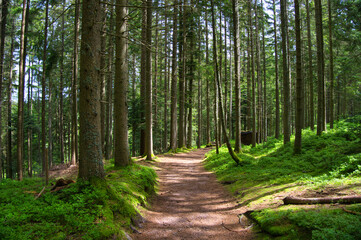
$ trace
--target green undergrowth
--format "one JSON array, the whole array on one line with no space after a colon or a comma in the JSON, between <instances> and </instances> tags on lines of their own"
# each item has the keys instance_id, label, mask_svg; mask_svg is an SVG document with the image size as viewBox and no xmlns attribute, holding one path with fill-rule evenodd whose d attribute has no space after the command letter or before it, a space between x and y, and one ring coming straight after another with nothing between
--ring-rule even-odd
<instances>
[{"instance_id":1,"label":"green undergrowth","mask_svg":"<svg viewBox=\"0 0 361 240\"><path fill-rule=\"evenodd\" d=\"M21 182L7 179L0 182L0 239L125 239L125 231L129 230L131 219L138 215L138 208L146 205L148 197L155 192L156 176L154 169L136 164L132 164L127 167L117 169L106 164L107 172L106 181L95 181L90 184L89 182L79 181L62 190L55 192L50 192L50 187L36 200L35 196L43 189L43 182L40 178L25 179Z\"/></svg>"},{"instance_id":2,"label":"green undergrowth","mask_svg":"<svg viewBox=\"0 0 361 240\"><path fill-rule=\"evenodd\" d=\"M238 154L244 164L240 166L236 165L228 153L226 146L221 147L218 155L213 150L207 154L205 165L206 169L215 172L220 182L227 184L227 188L236 196L241 206L245 206L249 209L278 206L282 202L280 197L291 195L296 192L311 192L322 191L326 189L346 189L355 193L361 194L361 116L357 116L337 122L334 129L324 132L321 136L317 136L315 131L309 129L303 130L302 141L302 153L295 155L293 149L294 135L289 144L284 145L282 139L269 138L266 143L260 144L253 148L249 146L242 146L242 152ZM328 237L324 238L318 237L316 229L306 228L301 224L287 231L287 226L283 224L278 225L286 232L294 231L299 235L298 229L310 229L308 236L317 239L333 239ZM305 212L300 211L295 215L318 215L323 218L327 212L310 210ZM335 227L326 234L331 234L332 230L337 231ZM264 212L265 216L272 211ZM350 213L345 213L341 216L346 216Z\"/></svg>"}]
</instances>

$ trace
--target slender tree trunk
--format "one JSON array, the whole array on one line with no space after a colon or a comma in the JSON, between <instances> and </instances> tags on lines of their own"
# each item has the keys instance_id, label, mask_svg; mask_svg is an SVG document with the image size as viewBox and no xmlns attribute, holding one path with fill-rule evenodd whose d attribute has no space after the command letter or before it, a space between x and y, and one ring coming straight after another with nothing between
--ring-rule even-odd
<instances>
[{"instance_id":1,"label":"slender tree trunk","mask_svg":"<svg viewBox=\"0 0 361 240\"><path fill-rule=\"evenodd\" d=\"M318 90L318 98L317 121L317 135L321 135L321 134L325 129L325 105L324 98L325 100L324 81L324 66L323 43L323 38L322 15L322 9L321 0L315 0L315 14L316 28L317 50L317 68Z\"/></svg>"},{"instance_id":2,"label":"slender tree trunk","mask_svg":"<svg viewBox=\"0 0 361 240\"><path fill-rule=\"evenodd\" d=\"M267 141L268 131L268 122L267 103L267 91L266 72L266 58L265 39L265 17L263 4L263 0L261 0L262 18L262 42L263 62L263 141L265 142Z\"/></svg>"},{"instance_id":3,"label":"slender tree trunk","mask_svg":"<svg viewBox=\"0 0 361 240\"><path fill-rule=\"evenodd\" d=\"M103 165L101 143L101 130L100 89L100 77L99 73L100 65L100 55L101 41L100 37L101 29L101 25L102 9L98 0L84 0L82 7L82 35L80 67L80 75L79 118L80 122L79 149L79 178L86 180L99 179L103 179L105 175Z\"/></svg>"},{"instance_id":4,"label":"slender tree trunk","mask_svg":"<svg viewBox=\"0 0 361 240\"><path fill-rule=\"evenodd\" d=\"M27 12L29 1L25 0L23 2L23 8L21 28L20 45L20 51L19 74L19 81L18 104L18 121L17 144L17 172L18 176L17 177L20 182L23 178L23 169L24 147L24 91L26 56L26 39L25 32L26 34L27 16Z\"/></svg>"},{"instance_id":5,"label":"slender tree trunk","mask_svg":"<svg viewBox=\"0 0 361 240\"><path fill-rule=\"evenodd\" d=\"M100 67L100 93L101 119L101 142L102 152L104 156L105 154L105 128L106 126L105 119L106 97L105 99L106 78L106 72L105 74L106 68L106 26L107 20L106 11L107 5L105 4L101 4L102 12L103 13L101 25L101 46Z\"/></svg>"},{"instance_id":6,"label":"slender tree trunk","mask_svg":"<svg viewBox=\"0 0 361 240\"><path fill-rule=\"evenodd\" d=\"M133 62L133 72L132 77L133 81L132 82L132 97L133 109L136 109L136 104L135 100L136 94L136 57L135 55L132 56ZM136 154L136 148L135 144L136 140L136 133L137 127L136 120L133 119L132 128L132 156L134 157Z\"/></svg>"},{"instance_id":7,"label":"slender tree trunk","mask_svg":"<svg viewBox=\"0 0 361 240\"><path fill-rule=\"evenodd\" d=\"M176 151L177 145L177 46L178 30L177 32L178 26L177 28L178 22L178 1L174 0L174 7L173 24L172 57L172 70L171 91L171 108L170 139L170 148L172 151Z\"/></svg>"},{"instance_id":8,"label":"slender tree trunk","mask_svg":"<svg viewBox=\"0 0 361 240\"><path fill-rule=\"evenodd\" d=\"M79 18L80 4L80 0L75 0L75 10L74 31L74 35L73 70L73 74L71 90L72 92L72 119L71 142L71 165L75 165L78 160L78 128L77 123L78 125L77 116L78 111L77 92L78 70L78 49L79 27Z\"/></svg>"},{"instance_id":9,"label":"slender tree trunk","mask_svg":"<svg viewBox=\"0 0 361 240\"><path fill-rule=\"evenodd\" d=\"M7 155L6 174L6 178L13 178L13 173L12 152L12 110L11 112L12 104L11 100L12 96L12 87L13 75L14 53L14 34L12 34L11 41L10 58L9 79L7 98L8 100L8 115L7 142ZM13 30L15 26L14 21L12 25Z\"/></svg>"},{"instance_id":10,"label":"slender tree trunk","mask_svg":"<svg viewBox=\"0 0 361 240\"><path fill-rule=\"evenodd\" d=\"M186 47L185 15L185 8L183 5L183 9L181 13L182 14L182 18L180 18L181 22L180 23L180 29L182 26L182 30L180 31L181 35L181 40L179 52L180 54L180 60L181 66L179 69L179 107L178 128L178 147L181 148L185 147L185 113L185 67L186 55L185 51Z\"/></svg>"},{"instance_id":11,"label":"slender tree trunk","mask_svg":"<svg viewBox=\"0 0 361 240\"><path fill-rule=\"evenodd\" d=\"M211 123L210 118L210 111L211 113L210 104L210 87L209 78L209 74L207 71L206 78L207 76L206 82L207 80L206 87L206 98L207 112L206 139L207 144L209 144L211 143L210 124ZM208 36L208 17L207 12L206 10L205 16L206 30L205 28L206 34L206 66L210 65L209 64L209 52L208 41L209 43Z\"/></svg>"},{"instance_id":12,"label":"slender tree trunk","mask_svg":"<svg viewBox=\"0 0 361 240\"><path fill-rule=\"evenodd\" d=\"M216 83L218 91L219 104L220 112L220 116L221 124L223 129L223 133L226 143L229 152L232 158L236 163L238 165L240 164L240 160L236 154L234 152L232 148L227 135L224 117L222 99L222 92L221 88L219 72L217 60L217 51L216 44L213 44L213 53L214 57L215 73ZM213 0L211 0L212 21L213 35L213 39L216 39L215 28L214 7L214 5Z\"/></svg>"},{"instance_id":13,"label":"slender tree trunk","mask_svg":"<svg viewBox=\"0 0 361 240\"><path fill-rule=\"evenodd\" d=\"M0 31L1 36L0 39L0 103L2 102L2 95L4 74L3 67L4 58L5 42L6 27L8 10L8 0L2 0L0 22L1 20ZM0 180L2 177L3 168L3 163L2 154L0 157ZM0 139L0 149L2 149L2 145L1 136ZM2 115L1 113L0 116L0 123L2 123ZM0 137L2 134L2 128L0 128ZM0 114L2 108L2 104L0 104Z\"/></svg>"},{"instance_id":14,"label":"slender tree trunk","mask_svg":"<svg viewBox=\"0 0 361 240\"><path fill-rule=\"evenodd\" d=\"M164 18L165 24L164 22L165 28L164 51L166 55L164 58L165 73L164 76L164 110L163 121L164 125L163 140L163 150L167 149L168 148L167 144L168 140L167 141L168 131L168 102L169 82L169 69L170 71L168 56L170 55L168 49L168 38L167 40L168 32L168 18L166 10L165 11L164 15L165 20Z\"/></svg>"},{"instance_id":15,"label":"slender tree trunk","mask_svg":"<svg viewBox=\"0 0 361 240\"><path fill-rule=\"evenodd\" d=\"M64 163L64 131L63 133L64 126L63 119L64 121L63 104L63 86L64 58L64 38L65 38L64 34L65 28L64 23L65 25L65 19L63 14L62 18L62 22L61 45L61 49L60 70L60 77L59 96L59 100L60 104L59 109L59 132L60 152L60 159L61 163ZM65 9L65 0L63 0L63 12Z\"/></svg>"},{"instance_id":16,"label":"slender tree trunk","mask_svg":"<svg viewBox=\"0 0 361 240\"><path fill-rule=\"evenodd\" d=\"M254 40L253 33L252 14L252 0L249 0L249 25L250 29L251 55L251 62L252 84L252 146L255 147L256 145L257 138L256 125L256 112L257 111L256 104L256 87L255 72L254 68L255 64L254 49Z\"/></svg>"},{"instance_id":17,"label":"slender tree trunk","mask_svg":"<svg viewBox=\"0 0 361 240\"><path fill-rule=\"evenodd\" d=\"M113 70L112 72L113 66L114 49L113 46L114 39L112 35L108 36L108 69L106 89L106 117L105 122L106 120L105 137L105 159L110 159L112 154L112 125L113 107L112 109L113 103L112 104L113 98ZM114 29L114 24L113 7L111 7L110 14L110 26L109 26L111 33ZM135 134L135 132L132 133Z\"/></svg>"},{"instance_id":18,"label":"slender tree trunk","mask_svg":"<svg viewBox=\"0 0 361 240\"><path fill-rule=\"evenodd\" d=\"M48 105L48 143L47 154L48 166L52 167L53 161L52 155L53 153L53 149L52 130L52 81L50 77L49 79L49 85L48 92L49 90ZM45 93L44 95L46 95Z\"/></svg>"},{"instance_id":19,"label":"slender tree trunk","mask_svg":"<svg viewBox=\"0 0 361 240\"><path fill-rule=\"evenodd\" d=\"M277 23L276 5L275 0L273 0L273 4L274 26L274 32L275 52L275 96L276 100L275 104L276 104L275 108L276 114L275 112L276 117L275 122L275 138L278 139L279 139L280 135L280 108L279 91L279 87L278 60L278 45L277 30L277 26L276 21Z\"/></svg>"},{"instance_id":20,"label":"slender tree trunk","mask_svg":"<svg viewBox=\"0 0 361 240\"><path fill-rule=\"evenodd\" d=\"M262 131L263 122L262 115L262 101L263 103L262 96L262 85L261 74L261 70L260 41L259 28L258 7L258 0L255 0L255 5L254 3L255 11L255 27L256 47L256 54L257 64L256 68L257 74L257 90L258 94L257 103L257 108L258 128L257 136L256 134L257 143L259 143L263 140Z\"/></svg>"},{"instance_id":21,"label":"slender tree trunk","mask_svg":"<svg viewBox=\"0 0 361 240\"><path fill-rule=\"evenodd\" d=\"M115 71L114 94L114 158L115 166L124 166L128 165L130 161L128 141L128 114L127 101L128 79L128 46L127 39L128 35L127 28L127 23L128 11L126 6L127 4L127 0L121 0L117 2L121 5L116 5L116 52Z\"/></svg>"},{"instance_id":22,"label":"slender tree trunk","mask_svg":"<svg viewBox=\"0 0 361 240\"><path fill-rule=\"evenodd\" d=\"M308 79L310 95L309 96L309 100L310 110L309 108L310 113L309 115L310 121L309 125L310 123L311 130L314 130L314 97L313 80L313 76L312 57L312 51L311 38L311 34L310 21L311 21L310 17L309 4L309 0L306 0L306 4L307 22L307 34L308 54Z\"/></svg>"},{"instance_id":23,"label":"slender tree trunk","mask_svg":"<svg viewBox=\"0 0 361 240\"><path fill-rule=\"evenodd\" d=\"M281 31L282 41L283 69L283 105L283 126L284 140L284 144L290 142L290 111L291 105L290 98L291 100L290 91L289 67L288 60L288 55L287 38L288 28L287 9L286 0L281 0Z\"/></svg>"},{"instance_id":24,"label":"slender tree trunk","mask_svg":"<svg viewBox=\"0 0 361 240\"><path fill-rule=\"evenodd\" d=\"M157 137L161 134L157 134L160 132L158 125L158 75L159 49L159 26L158 28L159 22L159 11L156 11L155 23L156 27L155 32L154 48L155 46L154 59L154 69L153 74L154 72L154 77L153 82L154 84L152 88L154 92L152 94L154 110L153 119L154 117L153 123L155 131L154 132L154 136L155 148L159 150L159 145L160 145L158 141L159 137ZM158 3L159 2L155 2L156 7Z\"/></svg>"},{"instance_id":25,"label":"slender tree trunk","mask_svg":"<svg viewBox=\"0 0 361 240\"><path fill-rule=\"evenodd\" d=\"M301 153L302 141L302 137L303 113L304 101L303 92L303 87L302 64L302 55L301 34L300 17L300 13L299 0L294 0L295 14L295 21L296 43L296 116L295 120L296 120L295 124L296 130L294 148L294 153Z\"/></svg>"},{"instance_id":26,"label":"slender tree trunk","mask_svg":"<svg viewBox=\"0 0 361 240\"><path fill-rule=\"evenodd\" d=\"M329 29L329 45L330 69L330 115L329 120L330 118L330 128L333 129L334 119L334 75L333 56L333 43L332 18L332 7L331 0L328 0L328 15L329 21L328 25Z\"/></svg>"},{"instance_id":27,"label":"slender tree trunk","mask_svg":"<svg viewBox=\"0 0 361 240\"><path fill-rule=\"evenodd\" d=\"M152 43L151 45L152 33L152 0L147 0L147 18L146 41L146 67L145 71L146 75L146 109L145 107L146 113L146 129L145 154L147 160L152 160L153 156L153 138L152 127L153 123L152 100L152 56L151 51Z\"/></svg>"},{"instance_id":28,"label":"slender tree trunk","mask_svg":"<svg viewBox=\"0 0 361 240\"><path fill-rule=\"evenodd\" d=\"M240 38L239 27L239 4L238 0L232 0L233 15L233 19L234 47L234 52L235 74L235 116L236 114L235 123L235 144L234 151L236 152L240 152L241 150L241 131L240 129L241 125L240 112L241 108L240 101L240 73L241 69L240 58L240 41L239 36Z\"/></svg>"}]
</instances>

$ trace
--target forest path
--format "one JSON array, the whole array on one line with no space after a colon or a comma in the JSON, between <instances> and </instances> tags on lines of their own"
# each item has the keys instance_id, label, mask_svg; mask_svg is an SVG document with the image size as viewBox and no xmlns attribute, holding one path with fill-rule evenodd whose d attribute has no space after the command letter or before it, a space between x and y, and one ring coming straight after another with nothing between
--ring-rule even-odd
<instances>
[{"instance_id":1,"label":"forest path","mask_svg":"<svg viewBox=\"0 0 361 240\"><path fill-rule=\"evenodd\" d=\"M236 201L224 188L216 179L215 175L205 170L202 164L205 154L210 148L192 151L188 153L180 153L160 157L156 165L159 178L159 193L151 200L151 208L142 213L146 220L142 228L138 229L140 233L131 235L133 239L143 240L158 239L174 239L178 240L189 239L210 239L221 240L244 239L254 239L251 230L243 229L239 223L237 205Z\"/></svg>"}]
</instances>

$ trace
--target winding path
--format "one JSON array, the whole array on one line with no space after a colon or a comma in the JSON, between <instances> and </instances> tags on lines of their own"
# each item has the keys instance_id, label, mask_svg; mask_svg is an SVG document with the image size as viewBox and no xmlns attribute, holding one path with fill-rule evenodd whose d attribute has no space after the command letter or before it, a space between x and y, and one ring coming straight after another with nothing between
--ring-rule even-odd
<instances>
[{"instance_id":1,"label":"winding path","mask_svg":"<svg viewBox=\"0 0 361 240\"><path fill-rule=\"evenodd\" d=\"M217 182L216 177L211 173L206 171L202 165L202 161L205 154L210 149L202 149L186 153L180 153L169 156L162 156L156 164L160 187L158 194L151 200L151 208L143 213L146 220L142 228L138 229L140 233L132 235L132 239L140 240L163 239L171 240L196 239L209 239L222 240L245 239L253 239L253 235L251 231L241 227L237 213L236 201L224 188L221 184Z\"/></svg>"}]
</instances>

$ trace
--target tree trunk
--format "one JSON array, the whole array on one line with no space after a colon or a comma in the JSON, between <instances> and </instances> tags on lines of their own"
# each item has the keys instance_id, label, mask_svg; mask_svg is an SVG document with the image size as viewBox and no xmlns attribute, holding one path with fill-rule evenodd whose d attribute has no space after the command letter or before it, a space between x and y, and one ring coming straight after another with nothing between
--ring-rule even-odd
<instances>
[{"instance_id":1,"label":"tree trunk","mask_svg":"<svg viewBox=\"0 0 361 240\"><path fill-rule=\"evenodd\" d=\"M324 67L323 42L323 38L322 15L322 9L321 0L315 0L315 14L316 28L317 50L317 68L318 90L318 98L317 121L317 135L321 135L321 134L325 129L325 110L324 112L325 107L325 103L324 101L325 97L325 93L324 88L325 88L324 79Z\"/></svg>"},{"instance_id":2,"label":"tree trunk","mask_svg":"<svg viewBox=\"0 0 361 240\"><path fill-rule=\"evenodd\" d=\"M331 204L333 203L346 204L361 203L361 196L345 196L335 197L315 198L308 198L294 197L290 196L285 198L284 197L283 201L285 205L292 204Z\"/></svg>"},{"instance_id":3,"label":"tree trunk","mask_svg":"<svg viewBox=\"0 0 361 240\"><path fill-rule=\"evenodd\" d=\"M262 42L263 62L263 132L263 141L265 142L267 141L268 131L268 122L267 103L267 91L266 72L266 58L265 39L265 26L266 22L265 17L263 4L263 0L261 0L262 18Z\"/></svg>"},{"instance_id":4,"label":"tree trunk","mask_svg":"<svg viewBox=\"0 0 361 240\"><path fill-rule=\"evenodd\" d=\"M215 76L218 93L219 104L220 116L221 123L223 130L224 139L225 139L228 150L232 158L236 163L238 165L240 164L240 160L236 154L234 152L232 148L227 135L224 117L223 110L222 98L222 94L220 80L218 67L217 58L217 48L215 42L213 45L214 67L215 65ZM216 39L215 28L214 6L213 0L211 0L212 21L213 35L213 39Z\"/></svg>"},{"instance_id":5,"label":"tree trunk","mask_svg":"<svg viewBox=\"0 0 361 240\"><path fill-rule=\"evenodd\" d=\"M2 95L4 74L3 67L4 58L5 40L6 28L8 9L8 0L2 0L1 8L1 12L0 21L1 19L0 32L1 35L0 40L0 101L1 103L3 99ZM3 168L3 163L2 154L0 157L0 180L2 177ZM0 139L0 149L2 149L2 145L1 136ZM0 116L0 123L2 123L2 115L1 113ZM2 134L2 128L0 128L0 137ZM2 108L2 104L0 104L0 114Z\"/></svg>"},{"instance_id":6,"label":"tree trunk","mask_svg":"<svg viewBox=\"0 0 361 240\"><path fill-rule=\"evenodd\" d=\"M330 128L333 129L334 119L334 75L333 56L333 43L332 18L332 9L331 0L328 0L328 15L329 21L328 25L329 29L329 45L330 69L330 95L330 107L329 105L330 110L330 114L329 118L330 122Z\"/></svg>"},{"instance_id":7,"label":"tree trunk","mask_svg":"<svg viewBox=\"0 0 361 240\"><path fill-rule=\"evenodd\" d=\"M210 104L210 91L209 74L207 70L206 77L206 96L207 114L206 133L206 143L209 144L211 143L210 124L211 123L210 118L210 111L211 113ZM208 17L207 12L206 10L205 16L206 30L205 28L206 34L206 66L210 65L209 64L209 52L208 41L209 43L208 36Z\"/></svg>"},{"instance_id":8,"label":"tree trunk","mask_svg":"<svg viewBox=\"0 0 361 240\"><path fill-rule=\"evenodd\" d=\"M240 115L241 106L240 103L240 73L241 69L240 62L240 42L239 35L240 37L239 30L239 1L237 0L232 0L233 16L233 23L234 45L234 54L235 76L235 116L236 114L235 123L235 144L234 151L236 152L240 152L241 150L241 133L240 126L241 128Z\"/></svg>"},{"instance_id":9,"label":"tree trunk","mask_svg":"<svg viewBox=\"0 0 361 240\"><path fill-rule=\"evenodd\" d=\"M71 165L75 165L78 160L78 128L77 123L78 125L77 116L78 111L77 92L78 70L78 49L79 27L79 20L80 2L79 0L75 0L75 8L74 31L74 35L73 70L73 75L71 88L72 96L72 119L71 142Z\"/></svg>"},{"instance_id":10,"label":"tree trunk","mask_svg":"<svg viewBox=\"0 0 361 240\"><path fill-rule=\"evenodd\" d=\"M62 23L61 44L61 49L60 70L60 77L59 96L59 100L60 104L59 109L59 132L60 152L60 159L61 163L64 163L64 131L63 133L64 126L63 121L64 119L63 114L64 116L63 109L63 82L64 62L64 41L65 35L64 37L65 26L64 28L65 20L64 15L62 15ZM63 13L65 9L65 0L63 0Z\"/></svg>"},{"instance_id":11,"label":"tree trunk","mask_svg":"<svg viewBox=\"0 0 361 240\"><path fill-rule=\"evenodd\" d=\"M186 47L185 16L185 8L183 5L183 9L181 13L182 18L180 18L180 24L179 28L182 30L180 32L181 36L181 40L179 48L180 67L179 70L179 107L178 128L178 147L180 148L184 148L185 146L185 112L185 65L186 57L185 51Z\"/></svg>"},{"instance_id":12,"label":"tree trunk","mask_svg":"<svg viewBox=\"0 0 361 240\"><path fill-rule=\"evenodd\" d=\"M114 158L115 166L128 166L130 158L129 154L128 137L128 112L127 101L128 79L128 46L127 39L128 35L127 28L127 21L128 11L126 6L127 4L127 0L121 0L116 7L116 53L115 70L114 93Z\"/></svg>"},{"instance_id":13,"label":"tree trunk","mask_svg":"<svg viewBox=\"0 0 361 240\"><path fill-rule=\"evenodd\" d=\"M171 118L170 129L170 148L172 151L176 151L177 145L177 43L178 33L177 29L178 13L178 1L174 0L174 8L173 23L173 27L172 58L172 70L171 91Z\"/></svg>"},{"instance_id":14,"label":"tree trunk","mask_svg":"<svg viewBox=\"0 0 361 240\"><path fill-rule=\"evenodd\" d=\"M101 25L101 41L100 72L100 95L101 117L101 142L102 152L104 156L105 154L105 129L106 125L105 120L106 115L105 117L106 111L105 113L106 105L105 93L106 83L106 73L105 75L106 67L106 29L107 17L105 12L106 12L107 5L105 4L101 4L102 12L103 13Z\"/></svg>"},{"instance_id":15,"label":"tree trunk","mask_svg":"<svg viewBox=\"0 0 361 240\"><path fill-rule=\"evenodd\" d=\"M168 147L167 145L168 139L167 141L168 131L168 102L169 82L169 69L170 71L168 56L170 55L168 49L168 37L167 39L168 33L168 21L167 12L165 12L164 21L165 28L164 51L166 55L166 57L164 57L164 65L165 69L164 80L164 107L163 122L164 126L163 139L163 149L161 150L165 151Z\"/></svg>"},{"instance_id":16,"label":"tree trunk","mask_svg":"<svg viewBox=\"0 0 361 240\"><path fill-rule=\"evenodd\" d=\"M273 4L274 26L274 33L275 53L275 101L276 101L275 104L276 104L275 108L276 114L275 112L276 117L275 122L275 138L278 139L279 139L280 135L280 108L279 91L279 87L278 60L278 45L277 30L277 26L276 21L277 23L276 5L275 0L273 0Z\"/></svg>"},{"instance_id":17,"label":"tree trunk","mask_svg":"<svg viewBox=\"0 0 361 240\"><path fill-rule=\"evenodd\" d=\"M287 42L288 28L287 9L286 0L281 0L281 30L282 42L282 46L283 64L282 62L283 70L283 107L283 126L284 140L284 144L290 142L290 112L291 104L290 85L289 72L288 51Z\"/></svg>"},{"instance_id":18,"label":"tree trunk","mask_svg":"<svg viewBox=\"0 0 361 240\"><path fill-rule=\"evenodd\" d=\"M101 41L100 37L101 25L102 9L98 0L83 0L82 11L82 37L80 67L80 81L79 112L80 116L79 155L79 178L86 180L99 179L103 179L105 175L103 165L101 143L101 136L100 86L100 76L99 72L100 66L100 49Z\"/></svg>"},{"instance_id":19,"label":"tree trunk","mask_svg":"<svg viewBox=\"0 0 361 240\"><path fill-rule=\"evenodd\" d=\"M145 71L146 75L146 109L145 107L146 113L146 129L145 154L147 160L152 160L153 156L153 138L152 127L153 123L152 100L152 56L151 52L152 42L151 44L152 36L152 0L147 0L147 18L146 41L146 67Z\"/></svg>"},{"instance_id":20,"label":"tree trunk","mask_svg":"<svg viewBox=\"0 0 361 240\"><path fill-rule=\"evenodd\" d=\"M7 142L7 155L6 174L6 178L13 178L13 172L12 153L12 118L11 120L12 114L12 110L11 112L12 104L11 100L12 96L12 87L13 75L14 53L14 33L12 33L11 40L10 58L9 79L7 98L8 100L8 115ZM13 30L15 26L14 21L12 25Z\"/></svg>"},{"instance_id":21,"label":"tree trunk","mask_svg":"<svg viewBox=\"0 0 361 240\"><path fill-rule=\"evenodd\" d=\"M21 26L20 47L20 51L19 74L19 80L18 103L18 121L17 144L17 172L18 176L17 177L20 182L23 178L23 169L24 147L24 90L26 58L26 38L25 33L26 35L27 15L27 11L29 3L29 0L23 0L23 4L22 21Z\"/></svg>"},{"instance_id":22,"label":"tree trunk","mask_svg":"<svg viewBox=\"0 0 361 240\"><path fill-rule=\"evenodd\" d=\"M256 135L257 137L256 128L256 89L255 72L254 68L255 64L254 49L254 40L253 33L252 14L252 0L249 0L249 20L250 36L250 40L251 61L252 85L252 146L255 147L256 145Z\"/></svg>"},{"instance_id":23,"label":"tree trunk","mask_svg":"<svg viewBox=\"0 0 361 240\"><path fill-rule=\"evenodd\" d=\"M294 152L297 154L301 153L302 141L302 134L303 116L304 118L303 111L304 106L303 87L302 64L302 55L301 34L300 17L300 13L299 0L294 0L295 14L295 21L296 43L296 111L295 124L296 130L294 148Z\"/></svg>"}]
</instances>

